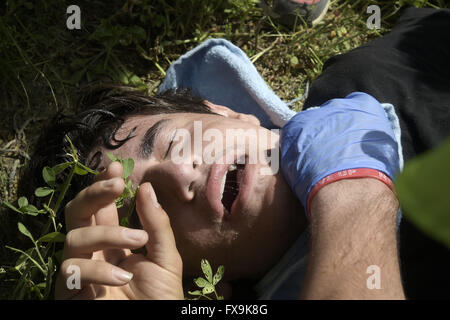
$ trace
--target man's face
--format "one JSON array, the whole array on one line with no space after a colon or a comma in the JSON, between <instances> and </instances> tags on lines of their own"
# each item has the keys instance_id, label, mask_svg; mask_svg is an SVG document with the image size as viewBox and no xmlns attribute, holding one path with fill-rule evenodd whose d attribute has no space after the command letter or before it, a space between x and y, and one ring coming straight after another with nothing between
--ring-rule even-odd
<instances>
[{"instance_id":1,"label":"man's face","mask_svg":"<svg viewBox=\"0 0 450 320\"><path fill-rule=\"evenodd\" d=\"M221 112L227 116L211 114L183 113L138 116L127 119L116 135L117 140L125 137L135 127L134 137L112 153L123 158L134 158L135 166L131 179L134 187L148 181L152 184L160 204L169 215L178 248L183 259L185 275L198 275L201 258L206 258L216 266L224 264L230 278L263 273L270 267L299 233L303 215L298 202L293 196L280 171L273 174L266 174L271 168L278 167L254 157L254 146L262 155L277 145L278 137L260 126L256 119L239 116L235 113ZM238 146L228 138L233 130L255 132L257 136L249 136L243 145ZM110 160L104 155L111 150L96 148L91 154L101 151L104 156L99 168L108 166ZM205 132L213 133L214 138L208 137Z\"/></svg>"}]
</instances>

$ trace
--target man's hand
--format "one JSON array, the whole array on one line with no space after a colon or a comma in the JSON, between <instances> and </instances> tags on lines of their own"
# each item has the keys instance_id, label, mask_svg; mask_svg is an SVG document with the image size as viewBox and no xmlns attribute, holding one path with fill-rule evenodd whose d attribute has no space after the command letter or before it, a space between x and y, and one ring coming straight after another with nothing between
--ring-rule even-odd
<instances>
[{"instance_id":1,"label":"man's hand","mask_svg":"<svg viewBox=\"0 0 450 320\"><path fill-rule=\"evenodd\" d=\"M57 299L184 299L182 285L182 261L176 247L175 240L168 216L158 203L152 186L148 183L141 185L136 196L136 208L144 230L135 230L119 226L118 212L114 201L122 192L125 186L122 177L123 167L117 162L113 162L105 172L100 173L95 183L83 190L67 205L65 210L67 233L63 254L63 261L56 283L55 294ZM67 272L70 265L77 266L80 271L81 289L70 289L66 282L72 274ZM130 251L146 245L147 255L135 254Z\"/></svg>"},{"instance_id":2,"label":"man's hand","mask_svg":"<svg viewBox=\"0 0 450 320\"><path fill-rule=\"evenodd\" d=\"M398 207L398 202L393 192L383 183L373 178L341 180L328 185L321 189L313 200L311 206L311 249L308 264L308 269L303 286L301 299L405 299L401 282L398 258L396 232L396 219ZM367 273L368 267L374 265L379 267L379 277L381 288L375 288L367 285L368 279L373 273Z\"/></svg>"}]
</instances>

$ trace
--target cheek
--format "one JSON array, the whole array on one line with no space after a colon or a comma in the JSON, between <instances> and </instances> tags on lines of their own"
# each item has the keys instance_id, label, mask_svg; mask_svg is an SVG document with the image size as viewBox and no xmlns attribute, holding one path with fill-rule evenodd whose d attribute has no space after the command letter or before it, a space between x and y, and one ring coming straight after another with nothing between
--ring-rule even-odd
<instances>
[{"instance_id":1,"label":"cheek","mask_svg":"<svg viewBox=\"0 0 450 320\"><path fill-rule=\"evenodd\" d=\"M154 170L158 164L158 162L152 158L145 160L134 160L134 168L130 177L134 186L137 186L145 182L150 182L153 180L148 177L150 177L150 173ZM152 185L156 192L156 186Z\"/></svg>"},{"instance_id":2,"label":"cheek","mask_svg":"<svg viewBox=\"0 0 450 320\"><path fill-rule=\"evenodd\" d=\"M187 213L188 214L170 215L169 214L173 231L178 244L185 246L195 247L200 248L208 247L212 245L212 243L217 242L219 237L213 228L209 225L200 222L193 219L191 214Z\"/></svg>"},{"instance_id":3,"label":"cheek","mask_svg":"<svg viewBox=\"0 0 450 320\"><path fill-rule=\"evenodd\" d=\"M203 223L200 221L196 221L192 218L192 214L186 212L184 215L170 216L171 223L174 233L177 245L180 251L192 252L193 251L208 252L220 248L222 249L231 247L237 236L237 232L231 229L223 230L226 228L218 224L211 223Z\"/></svg>"},{"instance_id":4,"label":"cheek","mask_svg":"<svg viewBox=\"0 0 450 320\"><path fill-rule=\"evenodd\" d=\"M252 215L256 217L261 215L262 211L269 205L273 202L274 191L274 187L276 179L276 176L272 175L264 175L258 174L255 182L253 187L251 191L251 195L248 202L249 207L248 209Z\"/></svg>"}]
</instances>

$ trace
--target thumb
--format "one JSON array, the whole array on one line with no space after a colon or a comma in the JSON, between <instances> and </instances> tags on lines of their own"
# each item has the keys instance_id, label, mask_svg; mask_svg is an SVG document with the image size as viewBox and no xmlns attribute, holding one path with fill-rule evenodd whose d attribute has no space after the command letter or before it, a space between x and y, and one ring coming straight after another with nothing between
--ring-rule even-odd
<instances>
[{"instance_id":1,"label":"thumb","mask_svg":"<svg viewBox=\"0 0 450 320\"><path fill-rule=\"evenodd\" d=\"M136 209L141 223L144 229L149 234L149 240L146 245L147 257L149 260L163 268L173 272L181 276L182 264L181 258L177 249L175 239L168 215L158 203L154 190L150 183L144 183L138 188L136 199Z\"/></svg>"}]
</instances>

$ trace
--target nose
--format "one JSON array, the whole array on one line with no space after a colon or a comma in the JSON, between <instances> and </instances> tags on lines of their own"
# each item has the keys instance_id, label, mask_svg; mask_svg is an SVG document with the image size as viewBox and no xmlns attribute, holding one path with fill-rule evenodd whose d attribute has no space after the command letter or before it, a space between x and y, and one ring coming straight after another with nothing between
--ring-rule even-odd
<instances>
[{"instance_id":1,"label":"nose","mask_svg":"<svg viewBox=\"0 0 450 320\"><path fill-rule=\"evenodd\" d=\"M201 163L197 157L193 157L189 160L182 163L176 163L172 161L168 161L160 164L158 169L155 173L152 183L155 187L155 191L159 194L158 189L163 197L168 201L177 200L184 203L193 201L199 189L198 187L203 183L206 183L206 178L203 173L203 169Z\"/></svg>"}]
</instances>

